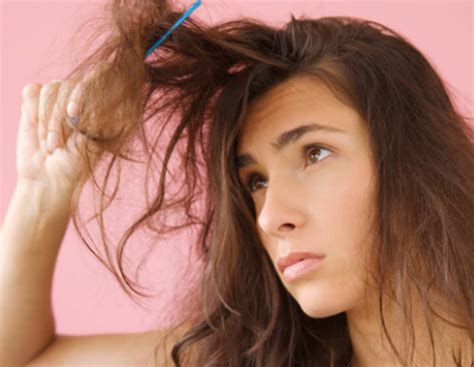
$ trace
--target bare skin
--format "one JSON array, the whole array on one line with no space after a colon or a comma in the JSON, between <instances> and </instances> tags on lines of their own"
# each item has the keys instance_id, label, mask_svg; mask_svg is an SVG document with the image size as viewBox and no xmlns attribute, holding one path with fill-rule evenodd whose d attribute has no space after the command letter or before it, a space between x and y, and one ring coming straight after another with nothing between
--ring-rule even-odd
<instances>
[{"instance_id":1,"label":"bare skin","mask_svg":"<svg viewBox=\"0 0 474 367\"><path fill-rule=\"evenodd\" d=\"M403 366L397 359L395 354L390 347L389 340L382 334L382 324L374 315L378 314L378 307L374 298L369 305L368 301L346 312L353 347L355 351L351 367L362 367L376 365L391 367ZM463 357L462 366L472 367L474 359L472 344L465 332L437 319L432 324L434 342L436 353L436 366L455 366L451 355L451 351L463 350ZM416 297L412 303L415 340L416 344L412 366L416 367L433 366L433 357L428 328L424 319L420 301ZM392 339L401 353L411 350L403 343L408 341L409 329L405 330L404 317L399 308L393 304L389 306L387 301L384 308L384 314L386 325ZM442 312L443 317L454 323L453 317ZM412 295L416 295L413 288Z\"/></svg>"}]
</instances>

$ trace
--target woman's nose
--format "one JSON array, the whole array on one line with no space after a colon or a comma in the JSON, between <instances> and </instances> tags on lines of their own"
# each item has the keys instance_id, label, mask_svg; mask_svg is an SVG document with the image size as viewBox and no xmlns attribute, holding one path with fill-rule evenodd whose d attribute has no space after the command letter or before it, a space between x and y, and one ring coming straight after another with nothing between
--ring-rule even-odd
<instances>
[{"instance_id":1,"label":"woman's nose","mask_svg":"<svg viewBox=\"0 0 474 367\"><path fill-rule=\"evenodd\" d=\"M305 201L295 193L292 194L287 185L278 187L274 184L272 187L268 186L265 193L264 203L258 215L258 225L269 235L280 237L295 228L303 225L305 221L304 209Z\"/></svg>"}]
</instances>

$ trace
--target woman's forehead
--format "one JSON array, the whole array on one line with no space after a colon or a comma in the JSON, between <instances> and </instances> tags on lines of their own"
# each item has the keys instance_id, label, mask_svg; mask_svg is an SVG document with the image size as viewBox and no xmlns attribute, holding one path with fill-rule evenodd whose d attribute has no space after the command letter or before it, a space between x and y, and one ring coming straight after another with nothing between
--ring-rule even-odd
<instances>
[{"instance_id":1,"label":"woman's forehead","mask_svg":"<svg viewBox=\"0 0 474 367\"><path fill-rule=\"evenodd\" d=\"M351 127L351 121L358 118L357 112L341 102L322 82L318 83L315 79L300 78L289 81L277 86L250 103L240 130L238 140L239 151L250 145L260 144L264 140L272 141L285 130L291 129L303 124L317 124L331 128L350 131Z\"/></svg>"}]
</instances>

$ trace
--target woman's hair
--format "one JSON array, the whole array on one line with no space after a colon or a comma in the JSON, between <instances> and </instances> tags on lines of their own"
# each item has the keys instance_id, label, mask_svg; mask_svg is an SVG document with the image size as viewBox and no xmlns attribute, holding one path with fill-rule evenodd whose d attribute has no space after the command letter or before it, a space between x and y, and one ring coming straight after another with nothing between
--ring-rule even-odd
<instances>
[{"instance_id":1,"label":"woman's hair","mask_svg":"<svg viewBox=\"0 0 474 367\"><path fill-rule=\"evenodd\" d=\"M379 303L387 296L398 305L406 317L406 337L415 348L413 324L410 308L413 295L405 291L411 284L422 301L424 320L430 328L436 318L464 331L474 341L474 245L474 134L467 118L456 111L445 83L423 55L405 37L376 22L350 17L294 18L279 28L248 17L213 25L204 25L192 16L179 26L146 61L145 52L185 12L175 10L168 1L112 1L108 6L111 16L106 30L110 32L95 51L83 59L66 78L72 88L94 68L102 71L83 89L80 130L91 137L81 158L88 164L73 195L73 223L79 233L78 199L86 183L91 181L100 191L100 207L97 213L107 260L94 251L82 234L81 239L100 261L112 271L127 294L145 295L123 270L123 251L133 233L144 227L155 232L158 239L171 232L196 227L195 242L190 245L199 256L200 281L194 293L187 298L191 325L172 347L172 359L177 366L187 365L187 351L196 349L194 366L347 366L353 354L345 313L319 319L307 316L281 282L258 236L255 207L251 197L240 182L236 166L236 148L248 104L271 88L295 76L311 76L325 83L339 99L358 112L367 125L377 176L373 230L374 242L370 252L374 267L367 270L376 282ZM110 197L105 191L111 173L125 162L140 163L134 155L148 156L146 173L160 172L159 181L151 184L157 191L156 196L147 198L148 207L120 239L116 252L118 269L114 266L104 227L103 213L114 198L120 181L120 176ZM405 367L410 365L413 349L403 353L386 328L383 308L379 307L378 313L391 347ZM164 223L170 209L180 220L174 226ZM97 180L98 165L106 162L103 184ZM461 350L451 350L453 361L461 366ZM173 172L167 175L174 152L177 157ZM161 164L158 170L152 163L157 157ZM95 38L105 33L103 29L96 29ZM431 339L432 353L437 348ZM171 183L175 190L166 190Z\"/></svg>"}]
</instances>

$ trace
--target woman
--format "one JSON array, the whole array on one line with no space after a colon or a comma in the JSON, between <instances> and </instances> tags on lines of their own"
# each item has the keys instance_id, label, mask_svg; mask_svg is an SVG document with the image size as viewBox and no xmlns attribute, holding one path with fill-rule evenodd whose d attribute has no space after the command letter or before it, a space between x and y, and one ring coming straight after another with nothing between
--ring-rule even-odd
<instances>
[{"instance_id":1,"label":"woman","mask_svg":"<svg viewBox=\"0 0 474 367\"><path fill-rule=\"evenodd\" d=\"M115 33L105 40L101 48L76 68L56 90L59 101L80 99L80 122L76 125L41 127L40 137L52 130L51 157L67 143L71 149L53 159L46 176L76 205L82 187L92 178L100 158L110 153L109 169L131 152L131 138L139 138L148 147L145 122L157 116L158 142L165 127L172 133L164 151L157 196L148 210L119 242L118 261L131 234L144 224L158 226L158 235L170 229L156 217L177 206L185 212L187 221L172 228L177 229L197 223L202 225L196 245L202 264L202 277L185 333L174 344L170 355L177 366L185 365L184 352L193 350L193 366L470 366L473 360L473 306L474 170L473 128L455 108L440 77L422 54L402 36L379 23L346 17L292 19L282 28L271 27L255 20L244 19L209 27L191 18L165 41L149 63L142 60L148 47L181 16L166 2L142 2L131 11L115 0L112 7ZM166 173L172 152L181 145L182 180L187 190L178 200L166 201ZM121 268L116 278L141 295ZM204 205L197 215L191 205L201 193ZM100 65L92 78L85 78L88 65ZM174 126L168 121L179 110L180 118ZM66 113L66 103L61 103L55 113ZM30 177L33 173L19 170L19 176Z\"/></svg>"}]
</instances>

